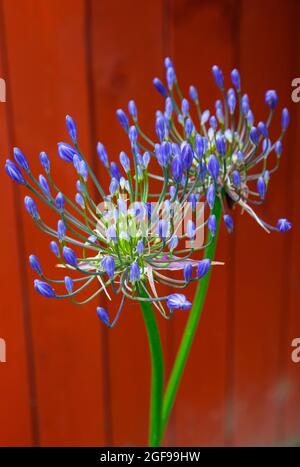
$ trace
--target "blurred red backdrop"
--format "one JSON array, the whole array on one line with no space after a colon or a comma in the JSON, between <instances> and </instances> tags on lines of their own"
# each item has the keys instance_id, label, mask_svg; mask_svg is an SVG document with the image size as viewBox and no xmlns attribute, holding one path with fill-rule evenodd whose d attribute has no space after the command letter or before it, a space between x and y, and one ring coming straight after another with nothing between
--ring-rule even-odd
<instances>
[{"instance_id":1,"label":"blurred red backdrop","mask_svg":"<svg viewBox=\"0 0 300 467\"><path fill-rule=\"evenodd\" d=\"M67 190L73 190L66 165L56 157L56 142L67 138L64 119L67 112L74 117L79 129L81 145L98 174L102 178L94 147L98 139L104 142L113 159L128 143L115 118L115 108L126 107L130 97L137 101L143 126L152 132L155 110L163 103L152 87L152 77L164 75L163 56L172 56L185 93L190 83L197 85L203 106L211 108L218 93L211 76L211 66L217 62L227 76L232 68L238 67L242 75L243 90L249 94L256 119L265 118L264 90L272 87L278 91L281 106L289 106L292 118L280 171L272 178L263 214L272 221L283 215L291 219L295 227L286 235L268 235L246 216L235 215L236 230L230 237L222 230L217 257L227 265L214 271L208 298L166 438L166 445L262 445L296 443L300 436L300 365L291 362L291 340L300 335L299 294L300 266L300 222L297 202L300 196L299 128L300 106L291 101L291 79L300 76L300 2L295 0L165 0L140 1L82 0L0 0L0 75L7 83L7 103L0 103L0 149L2 161L10 156L14 145L20 146L28 157L33 170L39 171L38 153L46 150L52 158L54 169ZM147 438L150 369L145 330L139 308L129 304L116 329L108 331L98 323L94 306L78 308L67 302L46 300L35 293L32 287L33 274L28 265L28 255L33 252L40 257L46 271L51 271L53 260L48 248L49 240L38 232L23 207L23 190L15 187L1 169L0 176L2 266L0 272L1 295L0 335L7 343L7 362L0 365L0 445L144 445ZM160 320L168 369L188 315L179 312L168 324Z\"/></svg>"}]
</instances>

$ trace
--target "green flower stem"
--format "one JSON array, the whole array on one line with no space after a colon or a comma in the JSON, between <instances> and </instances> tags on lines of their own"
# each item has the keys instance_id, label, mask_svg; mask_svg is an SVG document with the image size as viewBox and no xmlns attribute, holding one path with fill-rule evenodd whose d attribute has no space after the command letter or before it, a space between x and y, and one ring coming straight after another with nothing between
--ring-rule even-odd
<instances>
[{"instance_id":1,"label":"green flower stem","mask_svg":"<svg viewBox=\"0 0 300 467\"><path fill-rule=\"evenodd\" d=\"M201 280L197 288L194 299L192 308L189 317L174 364L164 396L162 412L162 422L160 443L162 440L166 429L170 414L174 404L177 392L185 367L201 314L205 300L211 274L209 271ZM208 234L209 245L206 248L204 256L212 260L214 259L216 248L222 208L219 198L217 198L215 204L213 212L215 214L217 223L217 231L215 237L213 238Z\"/></svg>"},{"instance_id":2,"label":"green flower stem","mask_svg":"<svg viewBox=\"0 0 300 467\"><path fill-rule=\"evenodd\" d=\"M142 310L147 332L151 357L152 376L151 387L150 415L149 438L149 446L154 447L159 446L159 441L161 438L161 419L163 395L164 375L164 364L163 355L159 331L158 330L154 312L150 302L140 301L140 305ZM139 295L146 298L147 296L143 288L139 287L138 289Z\"/></svg>"}]
</instances>

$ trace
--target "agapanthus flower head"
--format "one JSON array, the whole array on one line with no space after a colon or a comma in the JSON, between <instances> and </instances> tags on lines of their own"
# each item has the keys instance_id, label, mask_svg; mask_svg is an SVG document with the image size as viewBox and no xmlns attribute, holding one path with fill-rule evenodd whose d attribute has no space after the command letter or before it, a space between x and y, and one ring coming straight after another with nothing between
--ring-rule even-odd
<instances>
[{"instance_id":1,"label":"agapanthus flower head","mask_svg":"<svg viewBox=\"0 0 300 467\"><path fill-rule=\"evenodd\" d=\"M152 83L164 99L163 109L156 112L153 128L157 136L153 142L139 126L137 105L131 100L128 105L129 116L121 109L116 111L117 118L128 136L130 150L119 154L120 165L109 158L103 143L98 143L97 152L110 180L108 193L102 186L102 176L97 178L80 149L75 121L67 116L66 123L72 144L62 142L58 144L58 156L69 164L70 176L75 176L74 185L75 191L71 199L57 188L50 175L50 159L42 152L39 159L45 172L36 179L30 171L28 161L20 149L14 151L15 162L8 160L5 166L6 172L13 180L27 188L58 215L57 227L49 226L40 218L35 201L29 196L24 197L25 206L37 226L51 237L50 249L59 263L59 270L65 271L62 279L51 280L44 278L39 260L32 254L30 258L31 267L42 278L34 281L34 288L46 298L70 298L76 303L86 303L103 293L110 299L115 295L121 299L118 311L112 320L104 307L97 307L98 318L109 327L113 327L120 316L125 300L148 301L167 319L177 309L188 310L192 305L182 292L191 282L201 280L210 270L213 263L207 258L203 259L199 255L217 234L216 199L222 207L224 224L230 233L235 226L230 211L233 206L238 205L251 216L266 230L289 231L292 223L281 217L274 228L258 217L253 208L264 202L271 177L278 168L282 153L282 139L289 123L288 109L283 109L281 121L282 132L274 143L270 139L270 126L278 98L275 91L268 91L264 98L270 113L266 120L255 123L248 95L242 94L240 74L236 69L231 72L232 87L226 90L224 77L220 67L213 66L213 76L222 96L210 109L201 110L199 94L193 85L189 90L190 102L181 92L173 63L168 57L165 61L166 73L166 85L156 77ZM208 229L207 243L198 244L198 232L204 228ZM174 293L162 294L160 285L175 289ZM275 165L270 167L271 154L275 152ZM161 185L153 192L152 179ZM183 216L183 212L189 213L187 220Z\"/></svg>"}]
</instances>

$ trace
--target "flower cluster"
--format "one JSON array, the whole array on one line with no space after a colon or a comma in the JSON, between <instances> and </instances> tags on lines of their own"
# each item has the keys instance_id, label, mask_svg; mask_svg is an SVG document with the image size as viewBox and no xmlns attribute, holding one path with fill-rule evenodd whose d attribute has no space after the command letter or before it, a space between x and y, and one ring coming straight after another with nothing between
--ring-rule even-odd
<instances>
[{"instance_id":1,"label":"flower cluster","mask_svg":"<svg viewBox=\"0 0 300 467\"><path fill-rule=\"evenodd\" d=\"M6 160L6 171L13 180L23 185L58 214L59 220L55 229L43 222L33 197L25 196L25 207L38 227L53 238L49 246L63 269L69 273L62 280L46 278L36 255L29 256L30 265L41 278L34 281L34 288L45 297L70 298L77 304L86 303L104 292L110 301L112 293L121 296L119 309L112 321L106 308L97 307L98 317L109 327L113 327L121 312L125 299L150 301L165 318L169 318L175 309L188 309L192 306L184 294L178 292L208 273L212 264L209 258L197 259L193 256L212 242L217 230L217 221L214 208L217 197L222 204L223 218L229 232L233 231L233 219L227 211L237 203L266 230L288 231L292 225L285 219L280 219L274 228L258 217L251 206L261 204L265 199L270 176L278 167L282 151L282 139L289 122L288 109L282 110L282 133L275 143L270 142L269 129L277 99L276 91L267 91L265 99L270 111L266 124L261 121L255 127L248 96L241 94L240 76L237 70L232 70L231 79L234 87L225 92L223 75L219 67L213 66L213 75L223 98L215 102L215 116L207 110L201 110L196 88L191 86L188 94L195 107L195 116L199 120L198 129L190 108L190 102L182 96L171 59L165 61L167 86L155 77L154 86L165 99L165 109L156 113L155 128L158 140L154 142L144 133L139 124L137 108L134 100L128 103L129 117L121 108L115 113L129 139L131 156L122 151L119 156L119 163L110 160L103 144L97 143L97 153L110 178L109 193L105 191L79 148L75 122L69 115L65 119L72 144L58 143L58 153L61 159L73 166L76 177L76 192L74 202L61 192L52 179L49 158L45 152L40 153L40 162L44 172L37 179L32 173L27 159L20 149L14 148L14 161ZM174 287L176 292L166 296L159 295L158 284ZM206 225L209 232L207 244L199 240L199 235ZM275 167L269 168L269 159L272 152L276 155ZM85 299L79 300L79 295L91 290L93 284L97 284ZM162 186L157 194L151 190L152 184ZM154 165L160 167L160 174L150 169ZM172 273L182 270L181 280ZM91 184L98 194L91 196ZM66 290L59 294L56 289L63 286Z\"/></svg>"}]
</instances>

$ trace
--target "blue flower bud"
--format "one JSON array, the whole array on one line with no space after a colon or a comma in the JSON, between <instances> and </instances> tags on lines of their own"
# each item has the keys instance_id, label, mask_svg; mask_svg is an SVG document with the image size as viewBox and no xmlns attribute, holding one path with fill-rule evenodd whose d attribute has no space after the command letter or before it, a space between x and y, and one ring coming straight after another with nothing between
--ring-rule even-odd
<instances>
[{"instance_id":1,"label":"blue flower bud","mask_svg":"<svg viewBox=\"0 0 300 467\"><path fill-rule=\"evenodd\" d=\"M194 129L194 126L192 120L189 118L187 118L185 124L185 131L186 137L188 140L191 136Z\"/></svg>"},{"instance_id":2,"label":"blue flower bud","mask_svg":"<svg viewBox=\"0 0 300 467\"><path fill-rule=\"evenodd\" d=\"M193 160L194 153L193 152L192 146L188 143L183 143L183 145L181 147L181 156L182 160L183 168L188 171L191 168Z\"/></svg>"},{"instance_id":3,"label":"blue flower bud","mask_svg":"<svg viewBox=\"0 0 300 467\"><path fill-rule=\"evenodd\" d=\"M98 141L97 148L97 152L99 157L101 161L104 165L106 167L110 166L109 165L108 156L105 148L103 144L99 142Z\"/></svg>"},{"instance_id":4,"label":"blue flower bud","mask_svg":"<svg viewBox=\"0 0 300 467\"><path fill-rule=\"evenodd\" d=\"M216 111L216 116L220 124L223 125L224 123L224 115L222 109L218 108Z\"/></svg>"},{"instance_id":5,"label":"blue flower bud","mask_svg":"<svg viewBox=\"0 0 300 467\"><path fill-rule=\"evenodd\" d=\"M55 241L51 241L50 244L50 248L52 252L53 252L55 256L59 257L60 256L59 249L59 248L56 242Z\"/></svg>"},{"instance_id":6,"label":"blue flower bud","mask_svg":"<svg viewBox=\"0 0 300 467\"><path fill-rule=\"evenodd\" d=\"M136 120L137 118L137 108L134 100L130 100L128 104L128 110L133 119Z\"/></svg>"},{"instance_id":7,"label":"blue flower bud","mask_svg":"<svg viewBox=\"0 0 300 467\"><path fill-rule=\"evenodd\" d=\"M11 161L8 159L7 161L6 159L5 170L8 176L14 180L16 182L20 184L26 184L26 182L20 170L15 163Z\"/></svg>"},{"instance_id":8,"label":"blue flower bud","mask_svg":"<svg viewBox=\"0 0 300 467\"><path fill-rule=\"evenodd\" d=\"M216 138L216 147L217 151L221 156L225 156L226 154L226 139L224 135L218 135Z\"/></svg>"},{"instance_id":9,"label":"blue flower bud","mask_svg":"<svg viewBox=\"0 0 300 467\"><path fill-rule=\"evenodd\" d=\"M278 157L281 156L282 152L282 143L279 139L275 144L275 148L274 146L275 152Z\"/></svg>"},{"instance_id":10,"label":"blue flower bud","mask_svg":"<svg viewBox=\"0 0 300 467\"><path fill-rule=\"evenodd\" d=\"M186 116L188 114L189 110L189 103L187 99L183 98L181 104L181 111L184 116Z\"/></svg>"},{"instance_id":11,"label":"blue flower bud","mask_svg":"<svg viewBox=\"0 0 300 467\"><path fill-rule=\"evenodd\" d=\"M198 100L198 94L197 90L194 86L190 86L189 91L190 98L195 102L199 101Z\"/></svg>"},{"instance_id":12,"label":"blue flower bud","mask_svg":"<svg viewBox=\"0 0 300 467\"><path fill-rule=\"evenodd\" d=\"M172 161L172 165L171 167L173 179L174 179L176 183L180 183L183 173L183 166L181 160L179 156L175 156Z\"/></svg>"},{"instance_id":13,"label":"blue flower bud","mask_svg":"<svg viewBox=\"0 0 300 467\"><path fill-rule=\"evenodd\" d=\"M50 171L50 161L46 153L45 152L41 152L39 158L40 158L40 162L46 173L49 173Z\"/></svg>"},{"instance_id":14,"label":"blue flower bud","mask_svg":"<svg viewBox=\"0 0 300 467\"><path fill-rule=\"evenodd\" d=\"M32 218L37 220L40 219L40 218L36 205L34 201L31 197L27 196L25 196L24 201L25 207L28 212L31 216Z\"/></svg>"},{"instance_id":15,"label":"blue flower bud","mask_svg":"<svg viewBox=\"0 0 300 467\"><path fill-rule=\"evenodd\" d=\"M264 199L266 193L266 189L267 189L265 181L263 176L260 176L257 181L257 190L261 198Z\"/></svg>"},{"instance_id":16,"label":"blue flower bud","mask_svg":"<svg viewBox=\"0 0 300 467\"><path fill-rule=\"evenodd\" d=\"M59 211L63 211L65 203L64 195L60 192L56 195L55 202L57 208Z\"/></svg>"},{"instance_id":17,"label":"blue flower bud","mask_svg":"<svg viewBox=\"0 0 300 467\"><path fill-rule=\"evenodd\" d=\"M187 310L191 308L192 304L192 303L188 301L185 295L177 293L168 296L167 301L167 307L171 310L178 309Z\"/></svg>"},{"instance_id":18,"label":"blue flower bud","mask_svg":"<svg viewBox=\"0 0 300 467\"><path fill-rule=\"evenodd\" d=\"M268 128L266 124L264 122L260 121L258 124L258 127L257 127L262 136L264 136L266 139L268 136Z\"/></svg>"},{"instance_id":19,"label":"blue flower bud","mask_svg":"<svg viewBox=\"0 0 300 467\"><path fill-rule=\"evenodd\" d=\"M192 277L193 272L193 268L192 264L186 264L184 268L184 279L186 283L190 282L190 281Z\"/></svg>"},{"instance_id":20,"label":"blue flower bud","mask_svg":"<svg viewBox=\"0 0 300 467\"><path fill-rule=\"evenodd\" d=\"M168 88L171 90L175 81L176 77L174 68L171 66L170 65L167 69L166 74L166 79L168 84Z\"/></svg>"},{"instance_id":21,"label":"blue flower bud","mask_svg":"<svg viewBox=\"0 0 300 467\"><path fill-rule=\"evenodd\" d=\"M75 268L77 268L77 258L75 252L70 248L66 246L64 246L63 249L63 256L67 264L74 267Z\"/></svg>"},{"instance_id":22,"label":"blue flower bud","mask_svg":"<svg viewBox=\"0 0 300 467\"><path fill-rule=\"evenodd\" d=\"M75 202L83 209L85 208L85 204L84 199L81 193L77 192L79 193L76 193L75 198Z\"/></svg>"},{"instance_id":23,"label":"blue flower bud","mask_svg":"<svg viewBox=\"0 0 300 467\"><path fill-rule=\"evenodd\" d=\"M66 226L63 220L61 218L58 222L57 230L58 238L61 242L63 240L66 234Z\"/></svg>"},{"instance_id":24,"label":"blue flower bud","mask_svg":"<svg viewBox=\"0 0 300 467\"><path fill-rule=\"evenodd\" d=\"M50 189L48 183L46 179L43 175L39 175L39 183L41 188L46 196L49 198L51 197L51 194Z\"/></svg>"},{"instance_id":25,"label":"blue flower bud","mask_svg":"<svg viewBox=\"0 0 300 467\"><path fill-rule=\"evenodd\" d=\"M160 239L165 241L168 233L168 224L165 219L163 219L158 222L158 234Z\"/></svg>"},{"instance_id":26,"label":"blue flower bud","mask_svg":"<svg viewBox=\"0 0 300 467\"><path fill-rule=\"evenodd\" d=\"M131 145L132 146L134 146L137 140L138 136L137 128L134 125L129 128L129 132L128 134Z\"/></svg>"},{"instance_id":27,"label":"blue flower bud","mask_svg":"<svg viewBox=\"0 0 300 467\"><path fill-rule=\"evenodd\" d=\"M168 245L170 251L172 251L177 248L179 242L178 237L178 236L174 234L171 238Z\"/></svg>"},{"instance_id":28,"label":"blue flower bud","mask_svg":"<svg viewBox=\"0 0 300 467\"><path fill-rule=\"evenodd\" d=\"M79 174L80 170L80 162L81 160L78 154L75 154L73 158L73 163L74 167L78 174Z\"/></svg>"},{"instance_id":29,"label":"blue flower bud","mask_svg":"<svg viewBox=\"0 0 300 467\"><path fill-rule=\"evenodd\" d=\"M113 257L111 256L107 256L103 258L101 262L101 266L103 267L109 278L112 281L114 277L115 267L115 262Z\"/></svg>"},{"instance_id":30,"label":"blue flower bud","mask_svg":"<svg viewBox=\"0 0 300 467\"><path fill-rule=\"evenodd\" d=\"M216 185L212 184L208 186L206 197L208 204L211 210L212 209L213 209L215 201L216 193L215 186Z\"/></svg>"},{"instance_id":31,"label":"blue flower bud","mask_svg":"<svg viewBox=\"0 0 300 467\"><path fill-rule=\"evenodd\" d=\"M153 81L153 83L156 89L162 96L166 98L168 95L167 91L165 87L161 81L157 78L154 78Z\"/></svg>"},{"instance_id":32,"label":"blue flower bud","mask_svg":"<svg viewBox=\"0 0 300 467\"><path fill-rule=\"evenodd\" d=\"M187 229L186 233L188 238L192 240L193 239L194 239L196 231L195 223L190 219L189 219L187 223Z\"/></svg>"},{"instance_id":33,"label":"blue flower bud","mask_svg":"<svg viewBox=\"0 0 300 467\"><path fill-rule=\"evenodd\" d=\"M146 170L148 166L150 161L151 156L149 152L147 151L146 151L143 156L143 164L145 168Z\"/></svg>"},{"instance_id":34,"label":"blue flower bud","mask_svg":"<svg viewBox=\"0 0 300 467\"><path fill-rule=\"evenodd\" d=\"M215 236L216 232L216 216L213 214L211 214L208 219L208 228L212 236Z\"/></svg>"},{"instance_id":35,"label":"blue flower bud","mask_svg":"<svg viewBox=\"0 0 300 467\"><path fill-rule=\"evenodd\" d=\"M248 113L250 109L249 104L249 98L247 94L244 94L242 97L241 103L242 107L242 112L245 117Z\"/></svg>"},{"instance_id":36,"label":"blue flower bud","mask_svg":"<svg viewBox=\"0 0 300 467\"><path fill-rule=\"evenodd\" d=\"M207 167L210 174L214 181L217 181L220 171L220 166L217 157L213 154L209 157Z\"/></svg>"},{"instance_id":37,"label":"blue flower bud","mask_svg":"<svg viewBox=\"0 0 300 467\"><path fill-rule=\"evenodd\" d=\"M159 116L156 120L156 132L158 137L161 142L165 139L166 135L166 127L164 118L160 117Z\"/></svg>"},{"instance_id":38,"label":"blue flower bud","mask_svg":"<svg viewBox=\"0 0 300 467\"><path fill-rule=\"evenodd\" d=\"M254 123L254 116L252 111L250 110L249 110L246 116L247 123L248 127L252 127Z\"/></svg>"},{"instance_id":39,"label":"blue flower bud","mask_svg":"<svg viewBox=\"0 0 300 467\"><path fill-rule=\"evenodd\" d=\"M230 114L232 115L234 113L236 105L236 97L233 89L231 89L228 91L227 98L227 102Z\"/></svg>"},{"instance_id":40,"label":"blue flower bud","mask_svg":"<svg viewBox=\"0 0 300 467\"><path fill-rule=\"evenodd\" d=\"M197 198L195 194L193 193L191 193L188 199L188 200L191 204L192 208L192 211L195 211L196 210Z\"/></svg>"},{"instance_id":41,"label":"blue flower bud","mask_svg":"<svg viewBox=\"0 0 300 467\"><path fill-rule=\"evenodd\" d=\"M269 107L270 109L274 109L277 104L278 100L277 94L275 90L268 90L265 94L265 102Z\"/></svg>"},{"instance_id":42,"label":"blue flower bud","mask_svg":"<svg viewBox=\"0 0 300 467\"><path fill-rule=\"evenodd\" d=\"M199 279L203 277L209 272L211 265L211 260L209 259L202 259L198 264L197 272L197 276Z\"/></svg>"},{"instance_id":43,"label":"blue flower bud","mask_svg":"<svg viewBox=\"0 0 300 467\"><path fill-rule=\"evenodd\" d=\"M118 191L119 187L119 183L117 179L113 177L111 180L110 184L109 189L110 194L113 195Z\"/></svg>"},{"instance_id":44,"label":"blue flower bud","mask_svg":"<svg viewBox=\"0 0 300 467\"><path fill-rule=\"evenodd\" d=\"M286 108L285 107L282 111L281 124L282 131L285 131L289 125L290 120L289 113L288 109Z\"/></svg>"},{"instance_id":45,"label":"blue flower bud","mask_svg":"<svg viewBox=\"0 0 300 467\"><path fill-rule=\"evenodd\" d=\"M223 217L226 227L228 232L230 233L232 232L234 227L233 220L231 216L227 214L226 213Z\"/></svg>"},{"instance_id":46,"label":"blue flower bud","mask_svg":"<svg viewBox=\"0 0 300 467\"><path fill-rule=\"evenodd\" d=\"M201 118L201 126L205 125L209 119L210 115L210 114L209 110L206 110L202 113Z\"/></svg>"},{"instance_id":47,"label":"blue flower bud","mask_svg":"<svg viewBox=\"0 0 300 467\"><path fill-rule=\"evenodd\" d=\"M231 79L233 84L238 92L240 91L240 75L238 70L237 69L233 69L231 73Z\"/></svg>"},{"instance_id":48,"label":"blue flower bud","mask_svg":"<svg viewBox=\"0 0 300 467\"><path fill-rule=\"evenodd\" d=\"M232 172L232 180L235 186L239 187L241 183L241 176L239 171L237 170L236 170Z\"/></svg>"},{"instance_id":49,"label":"blue flower bud","mask_svg":"<svg viewBox=\"0 0 300 467\"><path fill-rule=\"evenodd\" d=\"M62 142L61 142L59 143L58 144L58 151L59 157L63 160L67 162L73 162L73 158L76 153L78 155L76 151L73 147L66 143Z\"/></svg>"},{"instance_id":50,"label":"blue flower bud","mask_svg":"<svg viewBox=\"0 0 300 467\"><path fill-rule=\"evenodd\" d=\"M256 146L259 144L259 134L257 128L253 126L250 131L250 132L249 136L252 143Z\"/></svg>"},{"instance_id":51,"label":"blue flower bud","mask_svg":"<svg viewBox=\"0 0 300 467\"><path fill-rule=\"evenodd\" d=\"M121 174L119 169L116 163L115 162L111 162L110 168L112 177L113 177L119 181L120 181L121 177Z\"/></svg>"},{"instance_id":52,"label":"blue flower bud","mask_svg":"<svg viewBox=\"0 0 300 467\"><path fill-rule=\"evenodd\" d=\"M216 83L219 88L222 89L224 88L224 80L223 75L221 70L218 66L214 65L212 68L212 72Z\"/></svg>"},{"instance_id":53,"label":"blue flower bud","mask_svg":"<svg viewBox=\"0 0 300 467\"><path fill-rule=\"evenodd\" d=\"M281 232L286 232L292 228L292 224L288 220L284 218L280 218L277 223L277 229Z\"/></svg>"},{"instance_id":54,"label":"blue flower bud","mask_svg":"<svg viewBox=\"0 0 300 467\"><path fill-rule=\"evenodd\" d=\"M130 170L130 161L126 153L122 151L119 156L119 159L122 166L125 172L128 173Z\"/></svg>"},{"instance_id":55,"label":"blue flower bud","mask_svg":"<svg viewBox=\"0 0 300 467\"><path fill-rule=\"evenodd\" d=\"M173 63L170 57L166 57L164 60L164 62L166 69L169 67L173 67L174 69L173 64Z\"/></svg>"},{"instance_id":56,"label":"blue flower bud","mask_svg":"<svg viewBox=\"0 0 300 467\"><path fill-rule=\"evenodd\" d=\"M30 172L29 165L26 157L22 151L18 148L16 146L13 150L15 160L21 168L27 172Z\"/></svg>"},{"instance_id":57,"label":"blue flower bud","mask_svg":"<svg viewBox=\"0 0 300 467\"><path fill-rule=\"evenodd\" d=\"M73 143L76 143L77 139L77 130L76 125L74 120L71 116L67 115L66 118L66 122L67 130L71 139L72 139Z\"/></svg>"},{"instance_id":58,"label":"blue flower bud","mask_svg":"<svg viewBox=\"0 0 300 467\"><path fill-rule=\"evenodd\" d=\"M88 176L88 168L86 162L84 160L80 160L78 171L78 173L83 179L86 183Z\"/></svg>"},{"instance_id":59,"label":"blue flower bud","mask_svg":"<svg viewBox=\"0 0 300 467\"><path fill-rule=\"evenodd\" d=\"M102 307L97 307L97 314L99 319L108 327L110 326L110 322L108 313L106 309Z\"/></svg>"},{"instance_id":60,"label":"blue flower bud","mask_svg":"<svg viewBox=\"0 0 300 467\"><path fill-rule=\"evenodd\" d=\"M43 296L47 298L54 298L56 295L54 289L47 283L37 279L35 280L34 281L34 286L35 290Z\"/></svg>"},{"instance_id":61,"label":"blue flower bud","mask_svg":"<svg viewBox=\"0 0 300 467\"><path fill-rule=\"evenodd\" d=\"M140 268L137 262L135 261L131 264L130 271L130 282L133 283L140 280Z\"/></svg>"},{"instance_id":62,"label":"blue flower bud","mask_svg":"<svg viewBox=\"0 0 300 467\"><path fill-rule=\"evenodd\" d=\"M40 275L42 275L42 271L40 263L38 259L35 255L30 255L29 258L29 262L31 267L34 271Z\"/></svg>"},{"instance_id":63,"label":"blue flower bud","mask_svg":"<svg viewBox=\"0 0 300 467\"><path fill-rule=\"evenodd\" d=\"M76 183L76 190L77 188L78 192L83 193L85 191L85 187L84 186L80 180L77 180Z\"/></svg>"},{"instance_id":64,"label":"blue flower bud","mask_svg":"<svg viewBox=\"0 0 300 467\"><path fill-rule=\"evenodd\" d=\"M117 235L115 226L111 225L113 226L108 227L106 231L106 235L109 241L117 242Z\"/></svg>"},{"instance_id":65,"label":"blue flower bud","mask_svg":"<svg viewBox=\"0 0 300 467\"><path fill-rule=\"evenodd\" d=\"M217 129L218 124L217 120L215 116L211 116L209 122L212 129L215 130Z\"/></svg>"},{"instance_id":66,"label":"blue flower bud","mask_svg":"<svg viewBox=\"0 0 300 467\"><path fill-rule=\"evenodd\" d=\"M64 279L65 286L68 293L71 294L73 291L74 283L71 277L67 276L65 276Z\"/></svg>"},{"instance_id":67,"label":"blue flower bud","mask_svg":"<svg viewBox=\"0 0 300 467\"><path fill-rule=\"evenodd\" d=\"M204 151L204 139L201 135L197 134L196 133L195 140L195 151L198 158L200 159L203 157Z\"/></svg>"},{"instance_id":68,"label":"blue flower bud","mask_svg":"<svg viewBox=\"0 0 300 467\"><path fill-rule=\"evenodd\" d=\"M142 255L144 251L144 244L143 240L139 240L137 243L136 250L137 248L137 253L140 255Z\"/></svg>"},{"instance_id":69,"label":"blue flower bud","mask_svg":"<svg viewBox=\"0 0 300 467\"><path fill-rule=\"evenodd\" d=\"M127 134L129 127L129 123L128 118L124 111L122 109L118 109L116 112L116 115L119 122L122 127L125 131Z\"/></svg>"}]
</instances>

